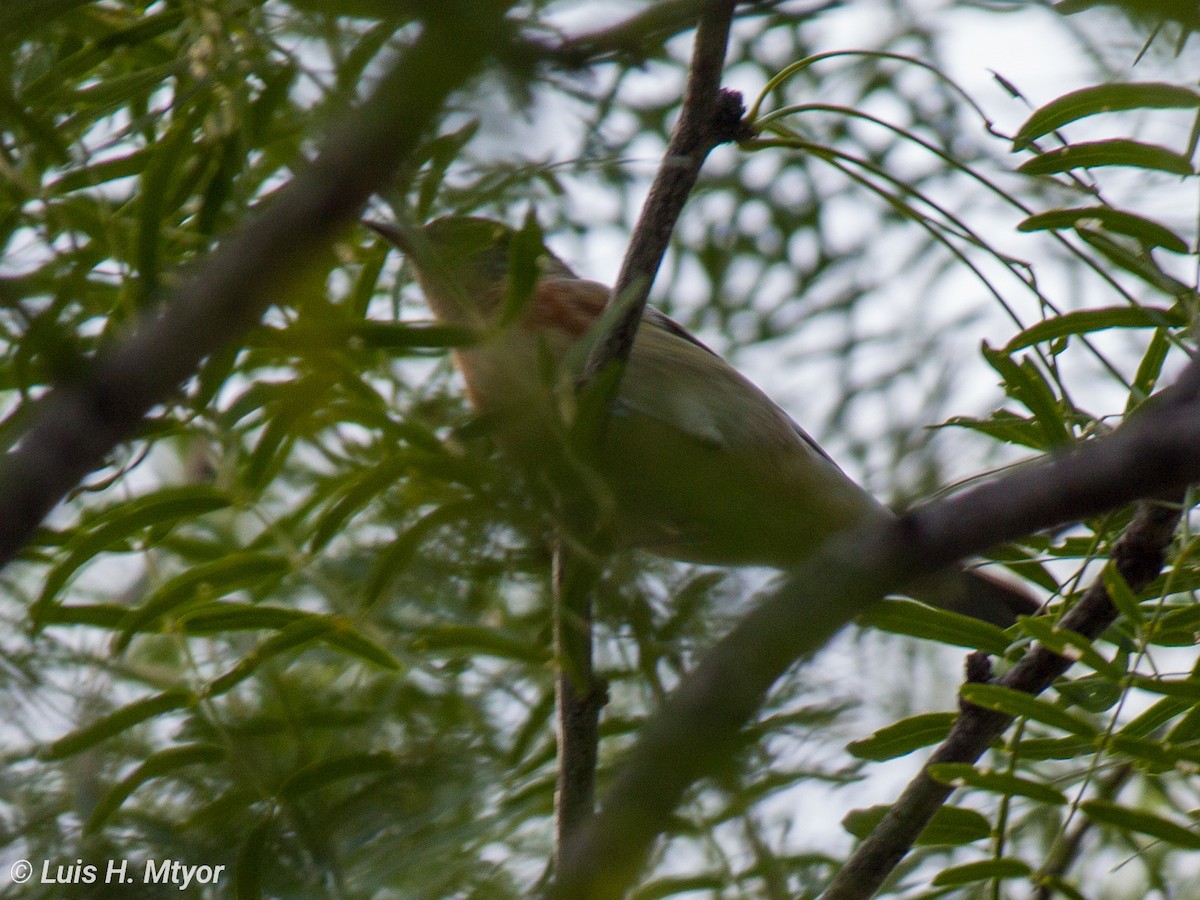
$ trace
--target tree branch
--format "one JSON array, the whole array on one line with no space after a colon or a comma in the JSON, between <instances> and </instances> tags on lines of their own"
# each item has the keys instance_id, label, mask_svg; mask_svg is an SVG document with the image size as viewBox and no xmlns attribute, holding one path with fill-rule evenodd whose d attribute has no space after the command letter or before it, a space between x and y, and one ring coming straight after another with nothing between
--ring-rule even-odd
<instances>
[{"instance_id":1,"label":"tree branch","mask_svg":"<svg viewBox=\"0 0 1200 900\"><path fill-rule=\"evenodd\" d=\"M591 350L577 389L582 391L613 362L622 366L628 357L652 283L676 221L698 177L703 162L714 146L737 135L742 111L740 98L719 92L727 41L736 0L707 0L701 12L680 116L637 225L608 305L622 304L620 317ZM560 540L555 552L555 640L560 668L556 687L559 752L557 780L555 868L557 877L568 865L567 850L590 821L595 808L594 785L599 736L599 721L605 690L592 668L592 588L569 575L587 566L584 560L574 560L566 542ZM589 417L582 443L585 448L595 448L619 384L619 376L597 383L600 392L592 398L598 415Z\"/></svg>"},{"instance_id":2,"label":"tree branch","mask_svg":"<svg viewBox=\"0 0 1200 900\"><path fill-rule=\"evenodd\" d=\"M1013 716L964 703L950 734L871 833L864 839L822 895L822 900L862 900L873 896L955 788L931 778L928 767L940 763L975 763L1012 722ZM1145 587L1160 572L1182 512L1178 502L1170 503L1144 502L1114 548L1112 561L1135 593ZM1033 695L1040 694L1073 665L1071 660L1038 644L998 681L999 685ZM1118 614L1099 578L1091 584L1078 604L1064 615L1056 628L1095 638L1116 620ZM980 666L977 658L967 666Z\"/></svg>"},{"instance_id":3,"label":"tree branch","mask_svg":"<svg viewBox=\"0 0 1200 900\"><path fill-rule=\"evenodd\" d=\"M739 745L742 728L756 712L773 683L792 663L816 651L855 615L901 585L999 543L1147 497L1171 497L1200 476L1200 364L1192 362L1175 385L1161 392L1114 433L914 512L900 520L839 535L787 579L702 658L697 667L642 729L639 741L617 775L598 814L570 848L559 896L578 898L618 897L635 879L655 838L668 826L671 814L689 786L716 769ZM1031 683L1055 676L1039 652L1021 670Z\"/></svg>"},{"instance_id":4,"label":"tree branch","mask_svg":"<svg viewBox=\"0 0 1200 900\"><path fill-rule=\"evenodd\" d=\"M621 305L621 317L591 349L580 382L586 386L611 363L623 363L628 358L649 293L674 228L707 156L715 146L745 136L741 116L744 111L740 95L719 88L735 0L708 0L700 18L681 113L638 220L608 303ZM615 395L619 382L612 381L609 399Z\"/></svg>"},{"instance_id":5,"label":"tree branch","mask_svg":"<svg viewBox=\"0 0 1200 900\"><path fill-rule=\"evenodd\" d=\"M447 95L467 80L497 41L507 2L473 4L470 16L449 11L430 18L421 37L381 79L372 96L340 126L333 126L317 159L267 203L263 211L225 239L183 286L168 295L132 332L103 349L76 381L59 384L37 401L30 423L14 449L0 461L0 566L10 561L46 515L85 475L99 467L116 444L133 436L149 410L169 398L208 355L235 341L290 287L337 231L355 218L371 194L385 185L428 128Z\"/></svg>"}]
</instances>

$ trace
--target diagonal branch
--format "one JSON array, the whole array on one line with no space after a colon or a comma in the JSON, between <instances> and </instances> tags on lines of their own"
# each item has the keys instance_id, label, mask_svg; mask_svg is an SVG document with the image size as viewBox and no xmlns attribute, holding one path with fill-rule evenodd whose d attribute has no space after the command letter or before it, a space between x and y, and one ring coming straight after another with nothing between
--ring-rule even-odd
<instances>
[{"instance_id":1,"label":"diagonal branch","mask_svg":"<svg viewBox=\"0 0 1200 900\"><path fill-rule=\"evenodd\" d=\"M740 745L742 729L757 711L772 684L797 660L812 654L857 614L900 585L1005 541L1148 497L1171 497L1200 477L1200 365L1193 360L1174 385L1158 394L1114 433L919 510L897 521L838 536L779 586L712 649L648 723L612 785L599 813L569 849L570 864L561 881L561 897L616 898L635 880L655 838L669 826L671 814L688 788L717 768Z\"/></svg>"},{"instance_id":2,"label":"diagonal branch","mask_svg":"<svg viewBox=\"0 0 1200 900\"><path fill-rule=\"evenodd\" d=\"M823 900L864 900L874 895L955 788L929 776L929 766L940 763L975 763L1012 722L1013 716L964 703L950 734L872 832L859 845L822 896ZM1161 570L1181 514L1181 491L1172 503L1144 502L1114 548L1112 558L1115 566L1135 592L1149 584ZM1029 652L998 681L999 685L1033 695L1041 693L1073 665L1071 660L1039 645ZM1056 626L1094 639L1116 620L1118 613L1100 579L1095 580L1081 599Z\"/></svg>"},{"instance_id":3,"label":"diagonal branch","mask_svg":"<svg viewBox=\"0 0 1200 900\"><path fill-rule=\"evenodd\" d=\"M430 18L421 37L382 78L371 97L346 121L332 128L317 159L264 206L264 210L227 238L180 288L173 292L129 334L102 350L79 379L58 385L37 401L30 423L15 448L0 461L0 564L7 564L50 510L120 442L132 437L149 411L169 398L209 355L238 339L291 286L311 258L330 241L338 229L353 221L372 192L384 187L426 131L446 97L476 71L499 38L507 2L474 3L471 15L449 11Z\"/></svg>"},{"instance_id":4,"label":"diagonal branch","mask_svg":"<svg viewBox=\"0 0 1200 900\"><path fill-rule=\"evenodd\" d=\"M719 144L745 137L741 96L719 88L735 0L708 0L700 18L681 113L638 220L609 302L621 306L620 318L591 349L581 380L585 386L613 362L623 363L628 358L649 293L674 228L708 154ZM618 381L612 382L609 399L615 395Z\"/></svg>"}]
</instances>

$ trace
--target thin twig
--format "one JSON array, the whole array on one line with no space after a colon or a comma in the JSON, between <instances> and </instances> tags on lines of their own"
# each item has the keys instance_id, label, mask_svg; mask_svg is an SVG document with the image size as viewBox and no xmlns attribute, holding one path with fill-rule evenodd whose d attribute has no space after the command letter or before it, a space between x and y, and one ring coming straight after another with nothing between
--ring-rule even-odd
<instances>
[{"instance_id":1,"label":"thin twig","mask_svg":"<svg viewBox=\"0 0 1200 900\"><path fill-rule=\"evenodd\" d=\"M559 541L554 552L554 605L553 630L558 671L556 677L556 725L558 748L555 813L555 869L561 861L561 849L594 813L596 771L599 741L599 717L607 698L606 683L596 675L593 662L592 594L598 575L590 561L581 554L572 554L565 541Z\"/></svg>"},{"instance_id":2,"label":"thin twig","mask_svg":"<svg viewBox=\"0 0 1200 900\"><path fill-rule=\"evenodd\" d=\"M1068 869L1079 859L1084 841L1089 833L1095 830L1095 822L1082 816L1070 832L1059 837L1046 860L1032 880L1040 883L1031 900L1052 900L1057 891L1052 885L1052 880L1063 880ZM1094 795L1102 799L1113 799L1136 772L1133 762L1126 762L1118 767L1100 782Z\"/></svg>"},{"instance_id":3,"label":"thin twig","mask_svg":"<svg viewBox=\"0 0 1200 900\"><path fill-rule=\"evenodd\" d=\"M697 667L643 727L638 742L613 781L598 814L569 849L572 869L564 873L562 897L617 898L636 878L656 837L668 827L674 810L689 787L724 763L740 744L742 729L757 711L771 686L795 661L813 653L853 617L899 586L1005 541L1088 516L1147 497L1172 497L1200 475L1200 364L1191 363L1173 387L1163 390L1114 433L918 510L900 520L838 535L790 576L703 657ZM1032 653L1011 687L1054 679L1058 670L1045 653ZM971 731L979 731L987 714L968 720ZM1125 576L1133 584L1145 583L1139 577ZM1063 627L1074 627L1074 613ZM1080 604L1084 616L1090 604Z\"/></svg>"},{"instance_id":4,"label":"thin twig","mask_svg":"<svg viewBox=\"0 0 1200 900\"><path fill-rule=\"evenodd\" d=\"M1013 720L1013 716L964 703L950 734L872 832L860 844L823 894L821 900L863 900L874 895L955 788L928 775L930 766L941 763L975 763ZM1150 583L1161 570L1181 514L1179 502L1165 503L1148 501L1141 504L1133 520L1113 548L1112 561L1135 593ZM1038 644L997 682L1005 687L1033 695L1040 694L1073 665L1071 660ZM1119 615L1100 579L1094 581L1078 604L1063 617L1056 627L1094 638L1103 632Z\"/></svg>"},{"instance_id":5,"label":"thin twig","mask_svg":"<svg viewBox=\"0 0 1200 900\"><path fill-rule=\"evenodd\" d=\"M740 97L719 90L728 37L736 0L708 0L701 12L680 116L638 221L608 304L621 304L621 315L591 350L577 389L582 391L612 365L623 366L630 353L651 286L677 220L710 151L720 143L739 137L742 108ZM592 579L588 586L568 576L583 562L571 559L569 548L561 540L556 550L555 638L561 670L557 682L559 750L556 809L556 884L566 884L575 865L568 856L579 832L589 824L595 807L594 788L599 736L598 722L605 690L592 670ZM619 385L619 377L604 379L596 385L606 396L592 398L599 412L588 425L595 430L583 438L585 448L598 446L608 409Z\"/></svg>"},{"instance_id":6,"label":"thin twig","mask_svg":"<svg viewBox=\"0 0 1200 900\"><path fill-rule=\"evenodd\" d=\"M734 0L710 0L704 8L697 33L680 117L640 215L610 298L610 304L621 304L621 318L591 349L581 380L585 386L612 363L623 364L628 358L650 290L676 223L708 154L719 144L745 137L741 116L744 110L740 94L719 89L729 31L735 4ZM615 394L618 383L614 380L611 390Z\"/></svg>"}]
</instances>

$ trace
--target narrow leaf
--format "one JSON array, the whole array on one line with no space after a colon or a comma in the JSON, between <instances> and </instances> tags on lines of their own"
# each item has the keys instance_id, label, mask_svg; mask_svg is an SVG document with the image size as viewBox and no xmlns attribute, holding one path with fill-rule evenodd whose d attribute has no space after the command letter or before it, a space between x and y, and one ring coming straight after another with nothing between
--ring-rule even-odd
<instances>
[{"instance_id":1,"label":"narrow leaf","mask_svg":"<svg viewBox=\"0 0 1200 900\"><path fill-rule=\"evenodd\" d=\"M148 697L123 707L91 724L76 730L53 742L39 754L39 758L46 760L63 759L87 749L108 738L118 735L142 722L167 712L187 706L193 699L191 692L183 689L172 689Z\"/></svg>"},{"instance_id":2,"label":"narrow leaf","mask_svg":"<svg viewBox=\"0 0 1200 900\"><path fill-rule=\"evenodd\" d=\"M880 729L867 738L850 743L846 749L856 758L881 761L900 757L923 747L940 742L949 734L956 714L944 712L916 715Z\"/></svg>"},{"instance_id":3,"label":"narrow leaf","mask_svg":"<svg viewBox=\"0 0 1200 900\"><path fill-rule=\"evenodd\" d=\"M94 833L112 816L136 789L147 781L166 776L181 768L194 765L217 763L225 758L226 750L220 746L204 743L198 743L163 750L149 757L128 776L109 790L95 806L84 828L85 835Z\"/></svg>"},{"instance_id":4,"label":"narrow leaf","mask_svg":"<svg viewBox=\"0 0 1200 900\"><path fill-rule=\"evenodd\" d=\"M995 655L1003 654L1011 643L1001 628L963 615L934 608L909 600L886 599L861 616L862 622L885 631L938 641L946 644L980 650Z\"/></svg>"},{"instance_id":5,"label":"narrow leaf","mask_svg":"<svg viewBox=\"0 0 1200 900\"><path fill-rule=\"evenodd\" d=\"M1186 324L1186 317L1173 308L1124 306L1076 311L1042 320L1017 334L1005 346L1003 352L1010 354L1033 345L1076 334L1087 334L1114 328L1143 328L1180 327Z\"/></svg>"},{"instance_id":6,"label":"narrow leaf","mask_svg":"<svg viewBox=\"0 0 1200 900\"><path fill-rule=\"evenodd\" d=\"M1174 822L1142 810L1136 810L1103 800L1090 800L1081 804L1082 811L1093 821L1114 826L1124 830L1141 833L1189 850L1200 850L1200 834Z\"/></svg>"},{"instance_id":7,"label":"narrow leaf","mask_svg":"<svg viewBox=\"0 0 1200 900\"><path fill-rule=\"evenodd\" d=\"M960 692L963 699L975 705L1017 717L1025 717L1082 737L1092 738L1098 734L1098 728L1090 721L1039 698L994 684L970 683L963 686Z\"/></svg>"},{"instance_id":8,"label":"narrow leaf","mask_svg":"<svg viewBox=\"0 0 1200 900\"><path fill-rule=\"evenodd\" d=\"M1067 803L1066 795L1050 785L1002 772L980 771L967 764L942 763L929 766L929 774L936 780L955 787L968 787L1008 796L1023 796L1043 804L1060 805Z\"/></svg>"},{"instance_id":9,"label":"narrow leaf","mask_svg":"<svg viewBox=\"0 0 1200 900\"><path fill-rule=\"evenodd\" d=\"M952 806L943 806L935 814L929 824L921 833L915 843L923 846L960 845L988 838L991 834L991 826L986 818L973 810ZM843 827L856 838L865 838L883 818L890 808L886 806L875 806L870 808L851 811L842 821Z\"/></svg>"},{"instance_id":10,"label":"narrow leaf","mask_svg":"<svg viewBox=\"0 0 1200 900\"><path fill-rule=\"evenodd\" d=\"M944 870L934 877L932 884L936 887L948 887L965 885L987 880L997 880L1027 877L1033 872L1029 865L1018 859L1000 858L958 865Z\"/></svg>"},{"instance_id":11,"label":"narrow leaf","mask_svg":"<svg viewBox=\"0 0 1200 900\"><path fill-rule=\"evenodd\" d=\"M1060 173L1079 168L1089 168L1118 165L1165 172L1183 176L1195 174L1190 159L1169 148L1125 139L1110 139L1099 141L1078 143L1048 151L1018 166L1017 171L1029 175L1044 175Z\"/></svg>"},{"instance_id":12,"label":"narrow leaf","mask_svg":"<svg viewBox=\"0 0 1200 900\"><path fill-rule=\"evenodd\" d=\"M317 762L304 767L287 778L279 787L279 796L289 800L347 778L386 773L396 769L396 760L392 754L383 752L349 754Z\"/></svg>"},{"instance_id":13,"label":"narrow leaf","mask_svg":"<svg viewBox=\"0 0 1200 900\"><path fill-rule=\"evenodd\" d=\"M1167 227L1141 216L1109 207L1099 206L1058 209L1030 216L1018 225L1018 230L1025 232L1049 229L1074 228L1081 225L1094 228L1096 224L1109 231L1134 237L1148 247L1160 247L1178 253L1188 253L1187 243Z\"/></svg>"},{"instance_id":14,"label":"narrow leaf","mask_svg":"<svg viewBox=\"0 0 1200 900\"><path fill-rule=\"evenodd\" d=\"M1164 83L1107 84L1080 89L1059 97L1035 111L1018 130L1014 138L1014 150L1024 149L1032 141L1071 122L1099 113L1129 109L1160 108L1194 108L1200 105L1200 93L1186 86Z\"/></svg>"},{"instance_id":15,"label":"narrow leaf","mask_svg":"<svg viewBox=\"0 0 1200 900\"><path fill-rule=\"evenodd\" d=\"M185 604L199 600L209 600L273 579L280 578L290 570L290 563L284 558L273 554L254 552L234 553L211 563L198 565L166 581L139 607L129 612L114 643L115 652L119 652L127 647L134 634Z\"/></svg>"}]
</instances>

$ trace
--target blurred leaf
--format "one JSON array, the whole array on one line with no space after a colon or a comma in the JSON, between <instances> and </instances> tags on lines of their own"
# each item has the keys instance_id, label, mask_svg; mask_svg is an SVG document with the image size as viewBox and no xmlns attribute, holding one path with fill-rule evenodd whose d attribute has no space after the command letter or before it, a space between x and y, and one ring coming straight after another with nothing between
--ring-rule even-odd
<instances>
[{"instance_id":1,"label":"blurred leaf","mask_svg":"<svg viewBox=\"0 0 1200 900\"><path fill-rule=\"evenodd\" d=\"M1018 166L1017 171L1027 175L1046 175L1064 172L1079 168L1083 169L1107 166L1128 166L1141 169L1161 171L1183 176L1194 175L1194 169L1189 158L1165 147L1124 139L1111 139L1098 141L1078 143L1044 152Z\"/></svg>"},{"instance_id":2,"label":"blurred leaf","mask_svg":"<svg viewBox=\"0 0 1200 900\"><path fill-rule=\"evenodd\" d=\"M212 600L229 593L283 577L292 569L289 561L272 553L244 552L234 553L213 562L196 566L169 579L159 586L142 605L128 612L121 626L121 630L114 643L114 651L119 652L125 649L136 632L187 604L202 600Z\"/></svg>"},{"instance_id":3,"label":"blurred leaf","mask_svg":"<svg viewBox=\"0 0 1200 900\"><path fill-rule=\"evenodd\" d=\"M236 900L259 900L262 895L263 869L267 857L266 853L268 842L275 825L274 816L266 815L260 821L247 831L237 850L236 862L234 868Z\"/></svg>"},{"instance_id":4,"label":"blurred leaf","mask_svg":"<svg viewBox=\"0 0 1200 900\"><path fill-rule=\"evenodd\" d=\"M1136 810L1103 800L1092 800L1081 803L1081 810L1093 821L1125 830L1144 834L1190 850L1200 849L1200 835L1189 828L1142 810Z\"/></svg>"},{"instance_id":5,"label":"blurred leaf","mask_svg":"<svg viewBox=\"0 0 1200 900\"><path fill-rule=\"evenodd\" d=\"M1066 796L1055 787L1004 772L980 771L973 766L965 764L939 763L929 767L929 774L936 780L955 787L969 787L1011 797L1018 796L1025 797L1044 804L1061 805L1067 802Z\"/></svg>"},{"instance_id":6,"label":"blurred leaf","mask_svg":"<svg viewBox=\"0 0 1200 900\"><path fill-rule=\"evenodd\" d=\"M998 655L1003 654L1010 644L1002 629L979 620L955 613L930 607L910 600L886 599L859 617L861 622L888 632L933 640L950 645L971 648Z\"/></svg>"},{"instance_id":7,"label":"blurred leaf","mask_svg":"<svg viewBox=\"0 0 1200 900\"><path fill-rule=\"evenodd\" d=\"M955 713L929 713L913 716L875 731L870 737L852 742L846 748L855 758L882 761L900 757L926 746L941 742L947 737L956 718Z\"/></svg>"},{"instance_id":8,"label":"blurred leaf","mask_svg":"<svg viewBox=\"0 0 1200 900\"><path fill-rule=\"evenodd\" d=\"M1106 84L1083 88L1059 97L1035 111L1018 130L1013 140L1014 149L1023 149L1032 141L1071 122L1100 113L1131 109L1200 108L1200 93L1188 86L1148 82L1144 83Z\"/></svg>"},{"instance_id":9,"label":"blurred leaf","mask_svg":"<svg viewBox=\"0 0 1200 900\"><path fill-rule=\"evenodd\" d=\"M995 684L969 683L963 685L960 690L961 698L970 703L1016 717L1025 717L1084 738L1095 738L1100 731L1092 722L1067 711L1045 700Z\"/></svg>"},{"instance_id":10,"label":"blurred leaf","mask_svg":"<svg viewBox=\"0 0 1200 900\"><path fill-rule=\"evenodd\" d=\"M40 759L50 760L66 758L89 748L100 742L123 732L149 719L186 706L195 700L191 692L183 689L171 689L120 708L95 722L54 741L39 754Z\"/></svg>"},{"instance_id":11,"label":"blurred leaf","mask_svg":"<svg viewBox=\"0 0 1200 900\"><path fill-rule=\"evenodd\" d=\"M370 775L396 774L397 762L391 754L383 752L349 754L331 759L318 761L292 774L279 786L279 796L290 800L306 793L320 789L340 780Z\"/></svg>"},{"instance_id":12,"label":"blurred leaf","mask_svg":"<svg viewBox=\"0 0 1200 900\"><path fill-rule=\"evenodd\" d=\"M190 766L216 763L222 761L227 754L224 748L211 744L194 744L168 748L150 756L129 775L109 790L96 805L84 826L84 833L96 833L135 790L147 781L168 776L179 769Z\"/></svg>"},{"instance_id":13,"label":"blurred leaf","mask_svg":"<svg viewBox=\"0 0 1200 900\"><path fill-rule=\"evenodd\" d=\"M1033 873L1029 865L1017 859L1001 858L963 864L943 870L934 877L932 884L936 887L953 887L971 884L981 881L1025 878Z\"/></svg>"},{"instance_id":14,"label":"blurred leaf","mask_svg":"<svg viewBox=\"0 0 1200 900\"><path fill-rule=\"evenodd\" d=\"M987 819L973 810L952 806L942 806L934 815L931 821L916 840L917 846L958 846L988 838L991 834L991 827ZM862 840L876 827L890 808L886 806L875 806L867 809L851 811L843 820L843 827L856 838Z\"/></svg>"},{"instance_id":15,"label":"blurred leaf","mask_svg":"<svg viewBox=\"0 0 1200 900\"><path fill-rule=\"evenodd\" d=\"M41 594L30 613L35 622L43 621L47 609L76 570L101 552L108 550L150 527L173 525L185 520L194 521L198 516L229 506L229 498L220 490L204 485L166 486L132 500L112 506L89 520L76 530L64 548L65 556L47 574Z\"/></svg>"}]
</instances>

